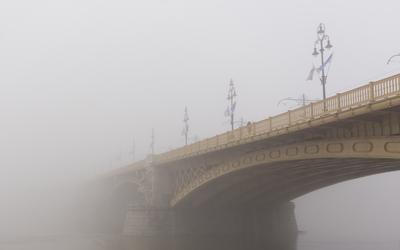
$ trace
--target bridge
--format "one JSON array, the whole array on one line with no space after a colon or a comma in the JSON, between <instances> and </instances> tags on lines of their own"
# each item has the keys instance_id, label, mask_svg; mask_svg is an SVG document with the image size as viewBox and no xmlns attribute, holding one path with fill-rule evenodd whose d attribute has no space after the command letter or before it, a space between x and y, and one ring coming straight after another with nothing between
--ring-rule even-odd
<instances>
[{"instance_id":1,"label":"bridge","mask_svg":"<svg viewBox=\"0 0 400 250\"><path fill-rule=\"evenodd\" d=\"M112 215L108 221L103 221L101 225L108 229L125 235L136 249L200 249L227 249L231 250L242 249L294 249L296 244L297 228L292 200L309 192L337 183L361 177L400 169L400 74L372 82L351 90L305 106L271 117L162 154L152 155L143 160L113 171L100 178L104 203L99 210Z\"/></svg>"}]
</instances>

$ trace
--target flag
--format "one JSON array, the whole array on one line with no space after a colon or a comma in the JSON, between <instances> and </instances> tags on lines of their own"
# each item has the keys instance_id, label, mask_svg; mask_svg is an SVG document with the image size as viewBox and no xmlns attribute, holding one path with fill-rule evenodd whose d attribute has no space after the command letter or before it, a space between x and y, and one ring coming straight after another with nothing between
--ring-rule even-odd
<instances>
[{"instance_id":1,"label":"flag","mask_svg":"<svg viewBox=\"0 0 400 250\"><path fill-rule=\"evenodd\" d=\"M184 117L183 121L186 123L189 121L189 117L188 113L187 108L185 108Z\"/></svg>"},{"instance_id":2,"label":"flag","mask_svg":"<svg viewBox=\"0 0 400 250\"><path fill-rule=\"evenodd\" d=\"M231 113L233 113L235 111L236 103L237 102L234 102L231 107Z\"/></svg>"},{"instance_id":3,"label":"flag","mask_svg":"<svg viewBox=\"0 0 400 250\"><path fill-rule=\"evenodd\" d=\"M325 69L326 66L331 62L333 55L332 53L326 60L317 70L318 74L319 73L324 69Z\"/></svg>"},{"instance_id":4,"label":"flag","mask_svg":"<svg viewBox=\"0 0 400 250\"><path fill-rule=\"evenodd\" d=\"M226 117L230 116L231 112L229 106L228 106L224 113L224 114Z\"/></svg>"},{"instance_id":5,"label":"flag","mask_svg":"<svg viewBox=\"0 0 400 250\"><path fill-rule=\"evenodd\" d=\"M309 81L313 80L313 76L316 70L315 66L313 65L312 69L310 71L308 76L306 80Z\"/></svg>"}]
</instances>

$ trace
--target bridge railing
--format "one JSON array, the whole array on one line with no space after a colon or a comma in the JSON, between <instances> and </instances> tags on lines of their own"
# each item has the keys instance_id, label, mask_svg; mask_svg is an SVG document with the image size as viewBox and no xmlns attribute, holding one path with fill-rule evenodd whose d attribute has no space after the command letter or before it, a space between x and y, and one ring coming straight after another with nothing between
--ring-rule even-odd
<instances>
[{"instance_id":1,"label":"bridge railing","mask_svg":"<svg viewBox=\"0 0 400 250\"><path fill-rule=\"evenodd\" d=\"M400 74L399 74L377 81L373 82L351 90L328 98L324 101L318 101L310 104L269 118L258 122L248 124L233 130L174 150L158 155L157 160L161 161L175 159L203 152L210 151L225 147L255 136L263 135L276 130L288 127L314 119L338 112L343 111L395 96L400 94Z\"/></svg>"}]
</instances>

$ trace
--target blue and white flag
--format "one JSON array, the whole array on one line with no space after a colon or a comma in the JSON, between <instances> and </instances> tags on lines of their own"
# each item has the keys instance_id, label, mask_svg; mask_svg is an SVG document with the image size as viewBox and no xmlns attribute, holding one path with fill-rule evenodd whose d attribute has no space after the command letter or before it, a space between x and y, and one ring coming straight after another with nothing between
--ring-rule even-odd
<instances>
[{"instance_id":1,"label":"blue and white flag","mask_svg":"<svg viewBox=\"0 0 400 250\"><path fill-rule=\"evenodd\" d=\"M236 102L234 102L231 107L231 112L232 114L235 110L236 106Z\"/></svg>"},{"instance_id":2,"label":"blue and white flag","mask_svg":"<svg viewBox=\"0 0 400 250\"><path fill-rule=\"evenodd\" d=\"M184 120L185 123L189 121L189 118L187 110L185 110L183 122Z\"/></svg>"},{"instance_id":3,"label":"blue and white flag","mask_svg":"<svg viewBox=\"0 0 400 250\"><path fill-rule=\"evenodd\" d=\"M308 76L306 80L309 81L313 80L313 77L316 70L315 66L313 65L312 69L310 71Z\"/></svg>"},{"instance_id":4,"label":"blue and white flag","mask_svg":"<svg viewBox=\"0 0 400 250\"><path fill-rule=\"evenodd\" d=\"M180 134L185 135L188 133L189 129L189 125L187 123L182 130L182 133Z\"/></svg>"},{"instance_id":5,"label":"blue and white flag","mask_svg":"<svg viewBox=\"0 0 400 250\"><path fill-rule=\"evenodd\" d=\"M332 53L321 66L317 69L316 69L319 74L324 68L325 71L326 66L331 62L333 55Z\"/></svg>"},{"instance_id":6,"label":"blue and white flag","mask_svg":"<svg viewBox=\"0 0 400 250\"><path fill-rule=\"evenodd\" d=\"M311 70L310 71L306 80L309 81L313 80L314 74L316 73L320 74L323 69L326 70L326 67L330 64L332 60L333 54L331 54L320 67L317 68L313 65Z\"/></svg>"}]
</instances>

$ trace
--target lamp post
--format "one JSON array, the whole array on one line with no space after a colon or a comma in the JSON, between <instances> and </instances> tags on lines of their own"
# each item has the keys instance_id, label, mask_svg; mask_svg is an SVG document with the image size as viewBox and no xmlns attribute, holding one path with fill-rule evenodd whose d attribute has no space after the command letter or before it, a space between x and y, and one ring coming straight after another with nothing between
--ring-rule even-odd
<instances>
[{"instance_id":1,"label":"lamp post","mask_svg":"<svg viewBox=\"0 0 400 250\"><path fill-rule=\"evenodd\" d=\"M231 131L232 130L234 130L234 113L236 105L236 96L237 96L233 81L232 78L230 81L228 95L227 100L228 98L229 104L229 105L225 113L226 116L230 116Z\"/></svg>"},{"instance_id":2,"label":"lamp post","mask_svg":"<svg viewBox=\"0 0 400 250\"><path fill-rule=\"evenodd\" d=\"M189 124L188 122L189 120L188 111L186 106L185 108L183 121L184 123L184 127L182 132L182 136L183 134L185 138L185 145L189 144L188 143Z\"/></svg>"},{"instance_id":3,"label":"lamp post","mask_svg":"<svg viewBox=\"0 0 400 250\"><path fill-rule=\"evenodd\" d=\"M326 97L326 83L327 77L325 69L325 67L329 60L325 61L325 49L330 50L333 46L331 45L329 36L325 34L325 25L322 23L318 25L317 32L317 39L314 44L314 50L312 54L314 56L318 56L320 53L321 59L321 65L318 69L321 73L321 78L320 78L323 89L323 101L324 111L326 111L326 102L325 104Z\"/></svg>"},{"instance_id":4,"label":"lamp post","mask_svg":"<svg viewBox=\"0 0 400 250\"><path fill-rule=\"evenodd\" d=\"M154 128L152 128L151 139L150 147L151 153L152 157L153 156L155 152L155 135Z\"/></svg>"}]
</instances>

